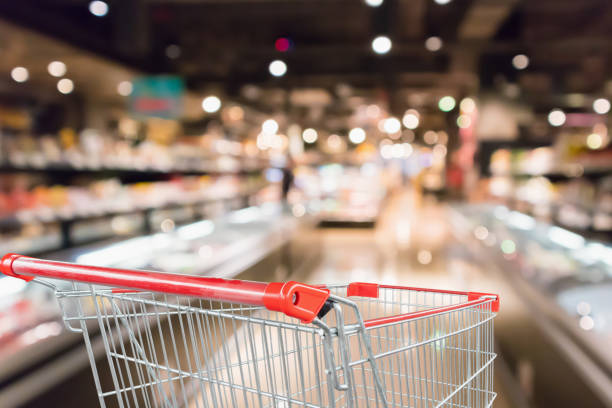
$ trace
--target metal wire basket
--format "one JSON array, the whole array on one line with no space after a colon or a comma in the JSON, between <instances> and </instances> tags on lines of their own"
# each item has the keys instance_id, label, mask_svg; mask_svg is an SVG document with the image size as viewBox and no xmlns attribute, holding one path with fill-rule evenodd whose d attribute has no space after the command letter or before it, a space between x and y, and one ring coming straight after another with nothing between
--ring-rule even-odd
<instances>
[{"instance_id":1,"label":"metal wire basket","mask_svg":"<svg viewBox=\"0 0 612 408\"><path fill-rule=\"evenodd\" d=\"M72 290L56 290L68 329L83 333L101 406L137 407L381 407L490 407L495 399L493 388L493 321L499 306L498 296L486 293L447 291L365 283L331 286L313 286L295 282L266 283L85 266L41 260L10 254L2 259L0 269L7 275L28 280L40 277L73 281ZM91 339L101 336L106 359L96 361Z\"/></svg>"}]
</instances>

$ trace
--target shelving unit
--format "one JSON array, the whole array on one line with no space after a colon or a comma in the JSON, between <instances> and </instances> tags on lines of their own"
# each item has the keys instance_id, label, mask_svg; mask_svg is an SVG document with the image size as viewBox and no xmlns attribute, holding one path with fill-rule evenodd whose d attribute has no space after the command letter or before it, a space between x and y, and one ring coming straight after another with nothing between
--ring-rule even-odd
<instances>
[{"instance_id":1,"label":"shelving unit","mask_svg":"<svg viewBox=\"0 0 612 408\"><path fill-rule=\"evenodd\" d=\"M210 204L216 204L233 209L237 209L249 206L251 198L266 186L261 187L237 194L225 197L217 197L187 202L178 202L156 207L150 207L136 208L124 211L116 211L85 215L79 215L67 218L59 216L55 216L49 219L37 219L22 221L14 217L0 218L0 230L16 229L35 222L41 224L56 224L60 239L49 240L49 246L31 251L24 251L29 254L44 252L54 249L64 249L72 247L75 243L74 228L76 224L101 220L107 221L110 226L112 219L119 216L131 216L141 218L140 228L136 228L130 233L151 233L157 231L153 224L153 219L156 212L172 210L187 210L191 214L180 222L196 221L204 218L208 215L203 207ZM112 232L103 234L92 239L80 240L79 245L111 236ZM3 246L10 247L16 244L10 241L5 241Z\"/></svg>"},{"instance_id":2,"label":"shelving unit","mask_svg":"<svg viewBox=\"0 0 612 408\"><path fill-rule=\"evenodd\" d=\"M455 229L467 247L480 258L492 262L516 291L522 302L533 310L544 335L581 378L603 401L611 401L612 380L608 374L612 368L612 355L608 346L612 337L612 325L609 318L612 313L612 309L608 294L612 284L612 246L584 238L556 225L538 221L506 207L484 204L480 205L455 205L452 210Z\"/></svg>"},{"instance_id":3,"label":"shelving unit","mask_svg":"<svg viewBox=\"0 0 612 408\"><path fill-rule=\"evenodd\" d=\"M491 152L490 166L483 171L490 176L488 180L489 194L515 210L522 211L553 224L569 229L586 237L608 242L612 242L612 161L606 159L612 152L609 148L586 150L575 143L562 139L552 146L544 147L520 147L502 148Z\"/></svg>"},{"instance_id":4,"label":"shelving unit","mask_svg":"<svg viewBox=\"0 0 612 408\"><path fill-rule=\"evenodd\" d=\"M47 254L49 259L120 268L159 269L162 262L167 272L230 278L234 277L255 280L254 274L268 273L287 258L277 255L302 228L310 228L307 219L298 220L283 212L279 204L269 204L231 212L217 219L190 223L166 233L144 235L128 239L111 241ZM16 295L15 306L8 307L0 313L14 313L19 307L27 308L27 313L22 311L23 318L16 323L15 333L7 333L5 338L0 337L0 380L6 384L0 391L0 400L25 402L47 389L86 368L88 364L87 355L82 351L81 336L64 329L60 310L54 295L48 288L38 285L25 285ZM102 339L95 335L93 348L96 356L105 355ZM33 342L27 343L27 335L36 331L42 334ZM24 384L33 384L32 393L22 393ZM40 375L54 371L59 367L63 368L54 375ZM265 271L260 265L263 261L266 266ZM70 283L54 281L59 285ZM92 334L98 330L92 325Z\"/></svg>"}]
</instances>

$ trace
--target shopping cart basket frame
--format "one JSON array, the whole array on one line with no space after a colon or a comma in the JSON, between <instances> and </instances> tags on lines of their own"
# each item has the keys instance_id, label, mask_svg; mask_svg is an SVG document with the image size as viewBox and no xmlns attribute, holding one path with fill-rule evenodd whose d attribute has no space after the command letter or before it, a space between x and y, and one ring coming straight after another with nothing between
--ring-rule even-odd
<instances>
[{"instance_id":1,"label":"shopping cart basket frame","mask_svg":"<svg viewBox=\"0 0 612 408\"><path fill-rule=\"evenodd\" d=\"M324 286L313 286L296 282L274 283L253 282L142 271L134 271L111 268L95 267L36 259L9 253L0 260L0 269L4 274L30 281L37 277L68 280L93 285L101 285L114 287L105 290L106 296L120 297L143 291L194 297L208 300L250 305L281 313L317 328L322 338L328 387L341 391L354 389L352 369L359 364L369 364L375 392L383 406L388 406L389 395L385 390L377 360L402 350L402 348L375 355L368 333L374 330L388 330L395 325L445 315L469 309L485 308L493 314L489 319L493 318L499 307L499 297L491 293L451 291L366 283L352 283L348 285ZM377 299L380 291L394 290L441 294L466 297L464 302L385 316L363 319L357 303L347 297L363 299ZM351 359L348 347L350 336L359 336L365 356L359 360ZM65 317L67 328L84 333L97 389L101 391L87 336L87 326L82 319L80 328L73 328ZM321 319L332 310L336 323L331 327ZM345 308L352 309L355 319L347 325L344 320ZM346 406L355 406L355 394L346 392ZM334 290L341 287L346 288L346 297L333 294ZM103 324L99 318L101 311L97 310L99 324ZM100 402L103 407L105 403L100 396ZM248 316L247 321L257 321ZM405 349L415 346L405 345ZM343 374L340 381L340 370Z\"/></svg>"}]
</instances>

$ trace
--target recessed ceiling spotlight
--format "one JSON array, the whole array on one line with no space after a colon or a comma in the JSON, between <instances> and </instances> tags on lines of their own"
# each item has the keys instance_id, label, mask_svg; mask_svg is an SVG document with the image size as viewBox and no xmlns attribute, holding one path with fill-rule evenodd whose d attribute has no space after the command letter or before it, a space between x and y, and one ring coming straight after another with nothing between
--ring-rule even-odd
<instances>
[{"instance_id":1,"label":"recessed ceiling spotlight","mask_svg":"<svg viewBox=\"0 0 612 408\"><path fill-rule=\"evenodd\" d=\"M303 131L302 136L303 140L307 143L311 144L316 142L318 138L318 134L316 130L311 128L308 128Z\"/></svg>"},{"instance_id":2,"label":"recessed ceiling spotlight","mask_svg":"<svg viewBox=\"0 0 612 408\"><path fill-rule=\"evenodd\" d=\"M170 59L175 59L179 58L182 52L180 46L179 46L175 44L171 44L166 47L165 52L166 56Z\"/></svg>"},{"instance_id":3,"label":"recessed ceiling spotlight","mask_svg":"<svg viewBox=\"0 0 612 408\"><path fill-rule=\"evenodd\" d=\"M515 69L520 70L526 69L527 68L529 64L529 57L523 54L519 54L515 56L514 56L512 60L512 63Z\"/></svg>"},{"instance_id":4,"label":"recessed ceiling spotlight","mask_svg":"<svg viewBox=\"0 0 612 408\"><path fill-rule=\"evenodd\" d=\"M605 114L609 112L611 107L611 104L609 100L604 98L597 98L593 103L593 109L596 113L601 114Z\"/></svg>"},{"instance_id":5,"label":"recessed ceiling spotlight","mask_svg":"<svg viewBox=\"0 0 612 408\"><path fill-rule=\"evenodd\" d=\"M269 70L270 74L276 77L281 77L285 75L287 71L287 66L285 62L281 60L273 60L269 65Z\"/></svg>"},{"instance_id":6,"label":"recessed ceiling spotlight","mask_svg":"<svg viewBox=\"0 0 612 408\"><path fill-rule=\"evenodd\" d=\"M399 132L401 129L401 123L398 119L394 117L390 117L390 118L385 119L383 123L383 129L385 133L391 134Z\"/></svg>"},{"instance_id":7,"label":"recessed ceiling spotlight","mask_svg":"<svg viewBox=\"0 0 612 408\"><path fill-rule=\"evenodd\" d=\"M350 130L349 135L349 139L352 143L357 144L359 144L366 140L366 135L365 131L361 128L357 127Z\"/></svg>"},{"instance_id":8,"label":"recessed ceiling spotlight","mask_svg":"<svg viewBox=\"0 0 612 408\"><path fill-rule=\"evenodd\" d=\"M221 107L221 100L216 96L212 95L204 98L202 102L202 108L205 112L209 113L213 113L218 111Z\"/></svg>"},{"instance_id":9,"label":"recessed ceiling spotlight","mask_svg":"<svg viewBox=\"0 0 612 408\"><path fill-rule=\"evenodd\" d=\"M434 52L438 51L442 48L443 44L441 38L436 36L433 36L426 39L425 44L425 48L429 51Z\"/></svg>"},{"instance_id":10,"label":"recessed ceiling spotlight","mask_svg":"<svg viewBox=\"0 0 612 408\"><path fill-rule=\"evenodd\" d=\"M132 93L133 89L133 85L132 82L128 81L121 81L117 86L117 92L122 96L128 96Z\"/></svg>"},{"instance_id":11,"label":"recessed ceiling spotlight","mask_svg":"<svg viewBox=\"0 0 612 408\"><path fill-rule=\"evenodd\" d=\"M61 61L53 61L48 64L47 69L50 75L54 76L55 77L61 77L65 75L67 71L67 69L66 64Z\"/></svg>"},{"instance_id":12,"label":"recessed ceiling spotlight","mask_svg":"<svg viewBox=\"0 0 612 408\"><path fill-rule=\"evenodd\" d=\"M106 16L109 10L109 6L106 2L99 0L95 0L97 1L91 1L89 4L89 9L90 13L97 17L102 17Z\"/></svg>"},{"instance_id":13,"label":"recessed ceiling spotlight","mask_svg":"<svg viewBox=\"0 0 612 408\"><path fill-rule=\"evenodd\" d=\"M70 94L74 89L74 85L73 81L67 78L63 78L58 81L57 86L58 91L63 94Z\"/></svg>"},{"instance_id":14,"label":"recessed ceiling spotlight","mask_svg":"<svg viewBox=\"0 0 612 408\"><path fill-rule=\"evenodd\" d=\"M29 77L29 71L24 67L19 66L14 68L11 71L11 76L13 80L17 82L22 83L27 81Z\"/></svg>"},{"instance_id":15,"label":"recessed ceiling spotlight","mask_svg":"<svg viewBox=\"0 0 612 408\"><path fill-rule=\"evenodd\" d=\"M392 47L392 43L388 36L381 36L376 37L372 42L371 45L373 51L378 54L384 54L388 53L391 49Z\"/></svg>"},{"instance_id":16,"label":"recessed ceiling spotlight","mask_svg":"<svg viewBox=\"0 0 612 408\"><path fill-rule=\"evenodd\" d=\"M561 126L565 123L566 119L566 115L565 114L562 110L558 109L553 109L548 115L548 121L550 125L557 127Z\"/></svg>"}]
</instances>

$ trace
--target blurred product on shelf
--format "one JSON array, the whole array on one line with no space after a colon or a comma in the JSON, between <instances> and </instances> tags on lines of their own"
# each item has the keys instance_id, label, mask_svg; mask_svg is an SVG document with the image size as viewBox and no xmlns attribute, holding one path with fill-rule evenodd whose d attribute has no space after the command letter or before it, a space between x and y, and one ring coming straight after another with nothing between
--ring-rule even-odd
<instances>
[{"instance_id":1,"label":"blurred product on shelf","mask_svg":"<svg viewBox=\"0 0 612 408\"><path fill-rule=\"evenodd\" d=\"M548 223L539 221L526 214L498 205L482 204L478 205L455 205L454 210L465 232L479 241L478 251L496 263L511 281L520 280L525 303L533 302L539 310L547 314L563 328L563 332L547 332L566 344L578 342L580 348L592 354L594 366L601 366L604 371L612 369L612 354L608 346L612 341L612 303L609 298L612 288L612 246L588 239L567 229ZM590 369L583 373L592 381L596 381L596 369Z\"/></svg>"},{"instance_id":2,"label":"blurred product on shelf","mask_svg":"<svg viewBox=\"0 0 612 408\"><path fill-rule=\"evenodd\" d=\"M392 170L382 168L374 163L368 162L359 166L353 165L329 164L316 167L304 166L298 169L296 173L296 185L303 196L307 197L309 204L318 214L318 219L324 223L374 223L378 217L382 203L388 191L395 182L391 174Z\"/></svg>"},{"instance_id":3,"label":"blurred product on shelf","mask_svg":"<svg viewBox=\"0 0 612 408\"><path fill-rule=\"evenodd\" d=\"M573 135L560 137L553 147L540 147L532 149L498 149L491 156L489 170L491 174L489 181L489 190L490 196L516 208L543 219L552 220L567 227L582 231L592 231L598 233L612 233L612 176L609 175L612 170L612 159L609 149L605 150L608 142L594 150L588 147L586 138Z\"/></svg>"},{"instance_id":4,"label":"blurred product on shelf","mask_svg":"<svg viewBox=\"0 0 612 408\"><path fill-rule=\"evenodd\" d=\"M226 175L222 176L189 176L177 177L169 181L144 182L122 185L118 179L110 179L91 182L82 186L53 186L37 185L28 189L27 177L12 178L8 181L16 182L4 193L0 193L0 250L7 252L18 249L27 253L34 253L116 235L128 235L141 231L164 229L163 221L168 219L173 223L182 223L204 216L210 217L223 212L226 202L232 206L244 206L244 202L263 202L276 199L274 194L263 190L267 183L259 176Z\"/></svg>"},{"instance_id":5,"label":"blurred product on shelf","mask_svg":"<svg viewBox=\"0 0 612 408\"><path fill-rule=\"evenodd\" d=\"M38 185L28 190L22 185L18 185L0 196L0 216L7 217L11 216L22 222L35 221L49 221L55 219L66 219L111 213L122 213L147 208L155 208L173 204L187 204L232 197L251 190L258 185L257 177L245 178L230 175L228 176L189 176L177 177L170 181L144 182L124 185L117 179L94 181L84 186L50 186Z\"/></svg>"},{"instance_id":6,"label":"blurred product on shelf","mask_svg":"<svg viewBox=\"0 0 612 408\"><path fill-rule=\"evenodd\" d=\"M66 128L60 131L58 135L43 135L38 137L22 132L2 132L0 139L0 169L7 170L31 169L122 170L173 172L237 172L261 169L263 162L257 150L245 148L241 142L223 139L213 134L196 137L174 137L171 144L167 141L160 142L150 135L145 138L135 135L131 138L107 135L93 129L85 129L77 135L72 129Z\"/></svg>"}]
</instances>

